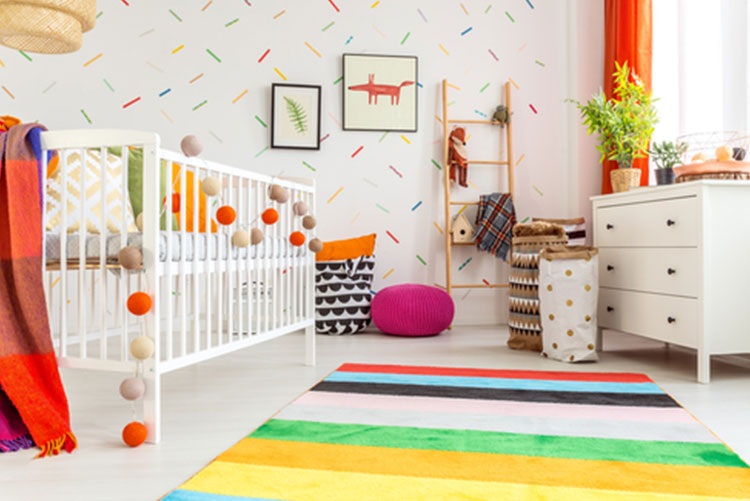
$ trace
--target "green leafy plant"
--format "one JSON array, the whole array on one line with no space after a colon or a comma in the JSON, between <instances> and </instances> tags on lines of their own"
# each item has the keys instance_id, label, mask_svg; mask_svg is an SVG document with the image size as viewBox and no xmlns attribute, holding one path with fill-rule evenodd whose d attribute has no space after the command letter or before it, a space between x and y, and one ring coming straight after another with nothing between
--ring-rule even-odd
<instances>
[{"instance_id":1,"label":"green leafy plant","mask_svg":"<svg viewBox=\"0 0 750 501\"><path fill-rule=\"evenodd\" d=\"M307 131L307 115L302 105L288 97L284 96L289 119L292 123L299 134L303 133Z\"/></svg>"},{"instance_id":2,"label":"green leafy plant","mask_svg":"<svg viewBox=\"0 0 750 501\"><path fill-rule=\"evenodd\" d=\"M622 65L616 64L616 70L613 74L614 80L613 98L607 99L602 89L584 104L576 100L568 100L576 105L580 112L588 134L597 134L600 144L596 146L601 155L600 161L615 160L620 168L631 168L634 159L645 157L654 126L658 119L651 92L647 91L641 82L625 61Z\"/></svg>"},{"instance_id":3,"label":"green leafy plant","mask_svg":"<svg viewBox=\"0 0 750 501\"><path fill-rule=\"evenodd\" d=\"M682 142L675 143L671 141L664 141L660 143L656 142L653 144L648 152L658 168L668 169L673 167L682 163L681 157L687 150L689 144Z\"/></svg>"}]
</instances>

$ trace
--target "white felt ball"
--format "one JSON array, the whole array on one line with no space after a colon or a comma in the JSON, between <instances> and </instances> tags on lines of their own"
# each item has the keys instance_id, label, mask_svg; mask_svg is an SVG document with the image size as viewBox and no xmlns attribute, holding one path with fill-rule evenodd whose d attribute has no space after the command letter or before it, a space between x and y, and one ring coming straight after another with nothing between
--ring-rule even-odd
<instances>
[{"instance_id":1,"label":"white felt ball","mask_svg":"<svg viewBox=\"0 0 750 501\"><path fill-rule=\"evenodd\" d=\"M323 248L323 243L320 239L316 238L312 238L314 239L311 239L308 245L309 250L313 252L313 253L317 253L321 251Z\"/></svg>"},{"instance_id":2,"label":"white felt ball","mask_svg":"<svg viewBox=\"0 0 750 501\"><path fill-rule=\"evenodd\" d=\"M141 378L135 377L130 377L123 380L119 389L121 395L124 399L132 401L141 397L145 391L145 383Z\"/></svg>"},{"instance_id":3,"label":"white felt ball","mask_svg":"<svg viewBox=\"0 0 750 501\"><path fill-rule=\"evenodd\" d=\"M715 151L716 157L718 161L731 161L733 152L731 148L725 145L718 147Z\"/></svg>"},{"instance_id":4,"label":"white felt ball","mask_svg":"<svg viewBox=\"0 0 750 501\"><path fill-rule=\"evenodd\" d=\"M293 211L295 215L299 216L303 216L307 213L308 209L308 208L307 204L303 201L298 201L293 204Z\"/></svg>"},{"instance_id":5,"label":"white felt ball","mask_svg":"<svg viewBox=\"0 0 750 501\"><path fill-rule=\"evenodd\" d=\"M139 231L143 231L143 213L140 213L136 218L136 225Z\"/></svg>"},{"instance_id":6,"label":"white felt ball","mask_svg":"<svg viewBox=\"0 0 750 501\"><path fill-rule=\"evenodd\" d=\"M219 194L221 190L221 183L216 177L208 176L202 181L202 191L208 196L215 196Z\"/></svg>"},{"instance_id":7,"label":"white felt ball","mask_svg":"<svg viewBox=\"0 0 750 501\"><path fill-rule=\"evenodd\" d=\"M302 225L305 229L310 230L314 229L316 227L317 223L316 219L312 216L311 215L307 215L303 217L302 221Z\"/></svg>"},{"instance_id":8,"label":"white felt ball","mask_svg":"<svg viewBox=\"0 0 750 501\"><path fill-rule=\"evenodd\" d=\"M130 344L130 351L133 357L139 360L145 360L151 357L154 351L154 343L152 339L146 336L139 336L134 339Z\"/></svg>"},{"instance_id":9,"label":"white felt ball","mask_svg":"<svg viewBox=\"0 0 750 501\"><path fill-rule=\"evenodd\" d=\"M183 152L186 156L191 157L200 155L203 149L202 143L196 136L192 135L186 135L181 142L181 148Z\"/></svg>"},{"instance_id":10,"label":"white felt ball","mask_svg":"<svg viewBox=\"0 0 750 501\"><path fill-rule=\"evenodd\" d=\"M250 242L250 236L248 232L241 229L234 232L231 239L232 244L237 247L247 247Z\"/></svg>"},{"instance_id":11,"label":"white felt ball","mask_svg":"<svg viewBox=\"0 0 750 501\"><path fill-rule=\"evenodd\" d=\"M253 228L251 231L251 241L252 245L256 245L263 241L264 237L264 235L263 231L258 228Z\"/></svg>"},{"instance_id":12,"label":"white felt ball","mask_svg":"<svg viewBox=\"0 0 750 501\"><path fill-rule=\"evenodd\" d=\"M118 254L118 259L121 266L126 269L131 270L138 268L142 263L142 255L139 249L135 247L131 246L126 246L121 249Z\"/></svg>"}]
</instances>

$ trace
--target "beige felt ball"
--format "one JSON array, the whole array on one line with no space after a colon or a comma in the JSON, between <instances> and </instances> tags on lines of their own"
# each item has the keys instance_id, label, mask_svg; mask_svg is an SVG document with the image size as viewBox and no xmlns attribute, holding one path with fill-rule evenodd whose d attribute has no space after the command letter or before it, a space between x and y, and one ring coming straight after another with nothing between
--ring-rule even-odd
<instances>
[{"instance_id":1,"label":"beige felt ball","mask_svg":"<svg viewBox=\"0 0 750 501\"><path fill-rule=\"evenodd\" d=\"M208 176L202 181L202 191L208 196L215 196L219 194L221 190L221 182L216 177Z\"/></svg>"},{"instance_id":2,"label":"beige felt ball","mask_svg":"<svg viewBox=\"0 0 750 501\"><path fill-rule=\"evenodd\" d=\"M725 145L718 147L715 151L716 157L718 161L730 161L732 158L732 153L733 153L731 148Z\"/></svg>"},{"instance_id":3,"label":"beige felt ball","mask_svg":"<svg viewBox=\"0 0 750 501\"><path fill-rule=\"evenodd\" d=\"M307 204L303 201L298 201L293 204L293 211L295 215L299 216L303 216L307 213L308 209L308 208Z\"/></svg>"},{"instance_id":4,"label":"beige felt ball","mask_svg":"<svg viewBox=\"0 0 750 501\"><path fill-rule=\"evenodd\" d=\"M253 228L251 231L251 235L250 240L252 245L256 245L263 241L264 237L264 235L263 231L258 228Z\"/></svg>"},{"instance_id":5,"label":"beige felt ball","mask_svg":"<svg viewBox=\"0 0 750 501\"><path fill-rule=\"evenodd\" d=\"M143 213L140 213L136 218L136 225L139 231L143 231Z\"/></svg>"},{"instance_id":6,"label":"beige felt ball","mask_svg":"<svg viewBox=\"0 0 750 501\"><path fill-rule=\"evenodd\" d=\"M701 152L694 155L691 159L692 162L704 162L708 159L707 158L705 154Z\"/></svg>"},{"instance_id":7,"label":"beige felt ball","mask_svg":"<svg viewBox=\"0 0 750 501\"><path fill-rule=\"evenodd\" d=\"M181 142L181 148L183 152L186 156L191 157L200 155L203 149L202 143L196 136L192 135L186 135Z\"/></svg>"},{"instance_id":8,"label":"beige felt ball","mask_svg":"<svg viewBox=\"0 0 750 501\"><path fill-rule=\"evenodd\" d=\"M139 336L134 339L130 344L130 351L133 357L139 360L145 360L151 357L154 351L154 343L152 339L146 336Z\"/></svg>"},{"instance_id":9,"label":"beige felt ball","mask_svg":"<svg viewBox=\"0 0 750 501\"><path fill-rule=\"evenodd\" d=\"M314 238L309 241L308 247L311 252L315 253L319 253L323 248L323 243L319 238Z\"/></svg>"},{"instance_id":10,"label":"beige felt ball","mask_svg":"<svg viewBox=\"0 0 750 501\"><path fill-rule=\"evenodd\" d=\"M247 247L250 242L250 236L248 232L241 229L234 232L231 239L232 244L237 247Z\"/></svg>"},{"instance_id":11,"label":"beige felt ball","mask_svg":"<svg viewBox=\"0 0 750 501\"><path fill-rule=\"evenodd\" d=\"M118 256L119 263L122 267L126 269L131 270L138 268L142 263L142 255L140 251L136 248L132 246L126 246L119 251Z\"/></svg>"},{"instance_id":12,"label":"beige felt ball","mask_svg":"<svg viewBox=\"0 0 750 501\"><path fill-rule=\"evenodd\" d=\"M145 391L145 383L141 378L135 377L130 377L123 380L119 389L121 395L124 399L132 401L141 397Z\"/></svg>"},{"instance_id":13,"label":"beige felt ball","mask_svg":"<svg viewBox=\"0 0 750 501\"><path fill-rule=\"evenodd\" d=\"M303 217L302 221L302 225L305 229L310 230L314 229L316 227L317 223L316 219L311 215L307 215Z\"/></svg>"}]
</instances>

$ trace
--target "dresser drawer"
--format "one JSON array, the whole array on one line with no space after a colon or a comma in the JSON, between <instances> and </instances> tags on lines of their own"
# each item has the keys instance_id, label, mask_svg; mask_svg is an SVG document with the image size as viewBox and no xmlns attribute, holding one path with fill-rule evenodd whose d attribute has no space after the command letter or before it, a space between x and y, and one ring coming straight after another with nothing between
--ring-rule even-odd
<instances>
[{"instance_id":1,"label":"dresser drawer","mask_svg":"<svg viewBox=\"0 0 750 501\"><path fill-rule=\"evenodd\" d=\"M604 287L694 297L698 297L700 268L698 248L601 248L599 256L599 284Z\"/></svg>"},{"instance_id":2,"label":"dresser drawer","mask_svg":"<svg viewBox=\"0 0 750 501\"><path fill-rule=\"evenodd\" d=\"M598 247L681 247L698 245L699 211L699 203L697 197L661 200L597 208L595 233Z\"/></svg>"},{"instance_id":3,"label":"dresser drawer","mask_svg":"<svg viewBox=\"0 0 750 501\"><path fill-rule=\"evenodd\" d=\"M698 317L698 300L640 292L626 291L600 288L598 312L598 327L613 329L640 335L665 342L695 348L697 343Z\"/></svg>"}]
</instances>

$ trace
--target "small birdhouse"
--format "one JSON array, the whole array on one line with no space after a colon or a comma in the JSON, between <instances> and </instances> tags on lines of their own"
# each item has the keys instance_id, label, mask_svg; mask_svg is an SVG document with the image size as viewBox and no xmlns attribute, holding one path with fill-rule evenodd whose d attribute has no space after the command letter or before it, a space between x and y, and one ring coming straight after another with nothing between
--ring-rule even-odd
<instances>
[{"instance_id":1,"label":"small birdhouse","mask_svg":"<svg viewBox=\"0 0 750 501\"><path fill-rule=\"evenodd\" d=\"M455 243L469 243L473 242L473 237L474 229L465 214L461 213L455 217L451 225L451 231L454 244Z\"/></svg>"}]
</instances>

